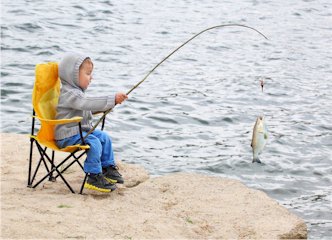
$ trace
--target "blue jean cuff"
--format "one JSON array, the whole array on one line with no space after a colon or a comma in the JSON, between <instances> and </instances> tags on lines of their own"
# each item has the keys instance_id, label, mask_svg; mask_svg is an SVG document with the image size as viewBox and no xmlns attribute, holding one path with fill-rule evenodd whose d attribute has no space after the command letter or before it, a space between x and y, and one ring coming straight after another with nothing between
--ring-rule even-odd
<instances>
[{"instance_id":1,"label":"blue jean cuff","mask_svg":"<svg viewBox=\"0 0 332 240\"><path fill-rule=\"evenodd\" d=\"M97 174L102 172L102 168L101 168L100 164L96 163L97 164L91 163L84 163L84 172L88 173L92 173Z\"/></svg>"}]
</instances>

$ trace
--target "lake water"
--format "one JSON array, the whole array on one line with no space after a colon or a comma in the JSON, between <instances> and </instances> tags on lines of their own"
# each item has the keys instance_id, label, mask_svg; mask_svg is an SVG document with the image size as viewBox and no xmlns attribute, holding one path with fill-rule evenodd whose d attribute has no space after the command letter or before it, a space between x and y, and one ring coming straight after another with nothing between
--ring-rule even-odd
<instances>
[{"instance_id":1,"label":"lake water","mask_svg":"<svg viewBox=\"0 0 332 240\"><path fill-rule=\"evenodd\" d=\"M188 44L160 66L142 85L131 93L127 102L115 108L107 118L106 130L111 132L117 158L144 166L152 175L161 175L173 172L193 172L238 179L247 185L263 191L306 221L308 226L310 239L332 239L332 113L332 4L330 0L302 1L243 0L239 1L155 1L64 1L15 1L3 0L1 24L1 132L29 133L31 121L31 92L33 85L35 64L50 61L59 61L66 51L77 51L90 55L95 65L93 82L88 90L89 94L107 95L115 91L127 91L147 74L153 67L173 50L196 33L214 25L232 23L246 24L263 32L270 40L266 40L255 32L245 28L233 27L212 30L203 34ZM262 114L266 116L270 137L268 143L261 156L262 165L252 163L251 136L256 117ZM260 90L260 78L265 79L264 93Z\"/></svg>"}]
</instances>

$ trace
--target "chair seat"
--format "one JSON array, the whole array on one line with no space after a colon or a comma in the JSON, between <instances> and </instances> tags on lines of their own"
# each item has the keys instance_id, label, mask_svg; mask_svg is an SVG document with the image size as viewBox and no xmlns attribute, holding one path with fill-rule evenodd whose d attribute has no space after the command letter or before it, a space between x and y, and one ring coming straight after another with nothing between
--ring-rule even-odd
<instances>
[{"instance_id":1,"label":"chair seat","mask_svg":"<svg viewBox=\"0 0 332 240\"><path fill-rule=\"evenodd\" d=\"M82 145L78 144L65 147L60 149L56 144L54 140L52 141L47 141L43 139L38 138L38 136L29 135L31 136L29 137L34 139L41 144L51 149L56 151L69 152L73 152L77 150L78 149L82 150L86 150L90 148L90 146L88 145Z\"/></svg>"}]
</instances>

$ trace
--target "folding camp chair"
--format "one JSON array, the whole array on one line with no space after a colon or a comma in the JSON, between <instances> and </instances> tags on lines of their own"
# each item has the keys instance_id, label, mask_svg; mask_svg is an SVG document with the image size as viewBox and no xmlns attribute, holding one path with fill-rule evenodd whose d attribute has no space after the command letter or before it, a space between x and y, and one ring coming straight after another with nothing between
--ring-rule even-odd
<instances>
[{"instance_id":1,"label":"folding camp chair","mask_svg":"<svg viewBox=\"0 0 332 240\"><path fill-rule=\"evenodd\" d=\"M36 65L35 80L32 97L33 112L31 133L30 138L30 155L29 162L28 187L35 188L42 182L48 178L49 181L54 181L59 177L62 179L72 193L76 193L62 174L76 162L83 169L83 167L79 160L83 156L84 156L89 147L88 145L84 145L84 141L81 128L81 123L82 117L76 117L69 119L56 120L55 118L57 105L60 92L60 80L58 77L58 64L54 62L42 64ZM80 130L82 145L79 144L60 149L56 145L54 137L54 129L55 125L60 124L72 123L77 122ZM32 175L33 155L34 142L40 155L40 157ZM69 155L56 165L54 160L55 158L55 151L68 152ZM34 183L38 173L42 164L43 164L46 170L47 174L38 181L39 182ZM35 131L35 121L36 117L40 123L40 128L36 136L34 133ZM87 174L86 173L80 190L81 195L83 190L84 184L87 178ZM47 153L47 149L51 149L51 156ZM68 163L70 163L64 168L64 163ZM104 121L103 120L102 129L104 125Z\"/></svg>"}]
</instances>

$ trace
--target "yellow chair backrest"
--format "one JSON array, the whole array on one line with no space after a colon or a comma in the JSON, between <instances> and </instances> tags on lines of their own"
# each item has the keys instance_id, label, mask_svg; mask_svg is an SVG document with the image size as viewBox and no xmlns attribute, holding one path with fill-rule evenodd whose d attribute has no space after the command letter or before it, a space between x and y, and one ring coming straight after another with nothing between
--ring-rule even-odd
<instances>
[{"instance_id":1,"label":"yellow chair backrest","mask_svg":"<svg viewBox=\"0 0 332 240\"><path fill-rule=\"evenodd\" d=\"M58 77L58 63L50 62L51 63L40 64L36 65L36 71L35 75L36 77L33 92L33 106L35 111L40 118L49 119L55 119L56 111L56 107L58 103L58 100L60 92L60 81Z\"/></svg>"},{"instance_id":2,"label":"yellow chair backrest","mask_svg":"<svg viewBox=\"0 0 332 240\"><path fill-rule=\"evenodd\" d=\"M36 65L35 74L35 80L33 92L32 97L32 102L36 115L40 118L51 120L54 120L56 115L56 109L60 92L60 81L58 77L58 63L50 62ZM37 135L40 141L54 141L54 125L42 123L41 128Z\"/></svg>"}]
</instances>

